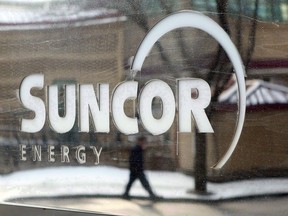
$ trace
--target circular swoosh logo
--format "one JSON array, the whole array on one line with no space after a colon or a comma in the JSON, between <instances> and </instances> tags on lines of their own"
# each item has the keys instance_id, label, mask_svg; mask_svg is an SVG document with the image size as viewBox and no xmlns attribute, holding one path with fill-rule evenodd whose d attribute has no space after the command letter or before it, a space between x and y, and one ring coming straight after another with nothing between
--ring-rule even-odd
<instances>
[{"instance_id":1,"label":"circular swoosh logo","mask_svg":"<svg viewBox=\"0 0 288 216\"><path fill-rule=\"evenodd\" d=\"M218 42L223 48L227 54L234 68L237 80L238 92L239 97L238 108L239 106L238 117L235 132L231 143L227 151L223 157L212 167L218 169L222 168L229 159L234 151L236 147L240 137L243 128L245 116L246 108L246 98L245 73L244 67L241 58L237 49L231 40L229 36L215 21L199 12L191 11L181 11L170 15L166 17L160 21L148 32L138 48L131 67L131 71L135 74L140 71L147 55L148 55L153 46L162 36L171 31L180 28L190 27L202 30L207 33L211 36L218 41Z\"/></svg>"}]
</instances>

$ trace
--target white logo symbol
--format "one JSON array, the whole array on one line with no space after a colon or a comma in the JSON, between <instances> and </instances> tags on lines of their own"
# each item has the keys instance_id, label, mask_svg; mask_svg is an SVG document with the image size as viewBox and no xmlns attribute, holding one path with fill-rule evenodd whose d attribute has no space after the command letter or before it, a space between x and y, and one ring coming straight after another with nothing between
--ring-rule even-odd
<instances>
[{"instance_id":1,"label":"white logo symbol","mask_svg":"<svg viewBox=\"0 0 288 216\"><path fill-rule=\"evenodd\" d=\"M134 58L131 68L132 72L136 74L137 72L141 70L143 64L146 57L149 53L153 46L162 36L171 31L179 28L190 27L199 29L204 31L210 35L218 41L226 52L229 58L233 65L235 72L237 80L239 100L238 107L239 105L239 110L235 133L230 146L228 150L221 160L212 167L218 169L222 168L231 156L236 147L240 137L243 128L245 116L246 108L246 97L245 78L244 80L245 72L244 67L240 56L236 48L228 35L215 21L208 17L200 13L192 11L182 11L177 13L170 15L160 21L149 31L140 45Z\"/></svg>"}]
</instances>

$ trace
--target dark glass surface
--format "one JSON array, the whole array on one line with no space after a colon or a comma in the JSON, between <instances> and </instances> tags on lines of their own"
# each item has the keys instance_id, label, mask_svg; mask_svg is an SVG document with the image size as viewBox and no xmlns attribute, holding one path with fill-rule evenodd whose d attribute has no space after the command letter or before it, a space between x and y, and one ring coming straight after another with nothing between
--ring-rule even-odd
<instances>
[{"instance_id":1,"label":"dark glass surface","mask_svg":"<svg viewBox=\"0 0 288 216\"><path fill-rule=\"evenodd\" d=\"M0 0L0 201L27 205L46 206L125 215L191 215L201 212L206 215L287 215L288 152L287 148L288 132L287 122L288 118L288 2L284 0L183 0L179 1L167 0L118 0L82 0ZM115 126L110 109L110 133L96 133L90 115L90 132L80 132L79 105L81 99L77 90L75 123L69 132L61 134L52 130L48 114L48 86L58 85L58 114L63 117L66 109L65 92L67 84L77 87L86 84L92 84L98 98L98 84L104 83L109 84L109 99L110 105L114 90L119 83L133 79L139 83L139 92L149 80L159 79L168 84L177 100L177 79L196 78L205 80L211 87L211 103L205 110L215 133L198 133L194 120L191 133L178 133L178 110L171 128L162 135L152 135L143 127L136 100L127 100L124 105L125 115L138 119L139 133L135 135L125 135ZM182 10L188 10L200 12L216 21L229 36L240 54L246 73L247 107L244 127L236 149L224 167L220 170L212 168L225 154L233 138L239 112L235 72L227 55L218 42L205 32L194 28L180 28L167 33L157 41L146 58L141 71L134 77L130 66L139 45L150 29L163 18ZM44 74L44 89L32 89L31 94L40 98L46 104L46 121L42 129L34 134L20 131L21 119L34 119L34 113L23 106L19 97L19 89L24 78L33 74ZM122 197L129 178L129 156L139 137L146 137L146 143L143 154L145 176L158 199L151 199L138 180L132 187L130 201ZM160 98L154 98L151 105L155 119L161 118L163 105ZM85 163L79 163L79 146L85 146ZM66 146L69 150L69 161L62 162L63 150ZM98 161L92 146L102 150ZM55 162L48 159L53 145ZM21 159L21 147L26 150L26 160ZM199 92L194 89L190 96L197 99ZM0 208L0 216L4 211L11 212Z\"/></svg>"}]
</instances>

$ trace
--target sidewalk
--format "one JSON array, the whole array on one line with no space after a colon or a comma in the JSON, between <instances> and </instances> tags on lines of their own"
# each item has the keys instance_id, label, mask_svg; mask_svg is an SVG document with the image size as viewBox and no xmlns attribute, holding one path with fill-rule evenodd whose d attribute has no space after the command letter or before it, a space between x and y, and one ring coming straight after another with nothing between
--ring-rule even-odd
<instances>
[{"instance_id":1,"label":"sidewalk","mask_svg":"<svg viewBox=\"0 0 288 216\"><path fill-rule=\"evenodd\" d=\"M105 166L99 166L95 167L59 167L30 170L17 172L7 175L0 176L0 201L2 202L22 198L53 197L119 197L122 195L129 176L129 170L120 168ZM208 195L204 195L186 192L193 189L194 181L193 177L177 172L155 171L145 171L155 193L162 196L165 200L194 201L215 201L237 199L268 195L268 196L288 194L288 178L270 178L230 182L226 183L208 183L207 187L208 191ZM130 193L132 197L143 198L149 197L137 180L133 186Z\"/></svg>"}]
</instances>

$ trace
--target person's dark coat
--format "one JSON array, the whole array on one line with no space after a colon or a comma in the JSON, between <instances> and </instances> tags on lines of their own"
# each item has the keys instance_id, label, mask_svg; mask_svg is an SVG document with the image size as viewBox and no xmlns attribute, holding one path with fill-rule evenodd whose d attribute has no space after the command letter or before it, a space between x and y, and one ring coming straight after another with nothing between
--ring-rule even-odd
<instances>
[{"instance_id":1,"label":"person's dark coat","mask_svg":"<svg viewBox=\"0 0 288 216\"><path fill-rule=\"evenodd\" d=\"M143 164L144 163L143 156L143 151L141 146L139 145L137 145L132 148L131 153L129 159L130 168L131 174L138 175L144 172Z\"/></svg>"}]
</instances>

